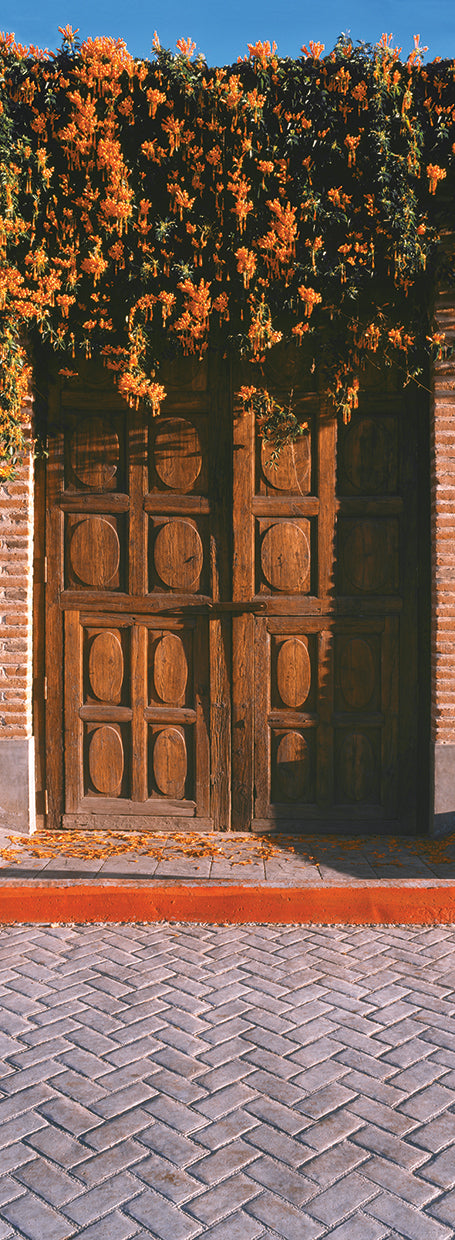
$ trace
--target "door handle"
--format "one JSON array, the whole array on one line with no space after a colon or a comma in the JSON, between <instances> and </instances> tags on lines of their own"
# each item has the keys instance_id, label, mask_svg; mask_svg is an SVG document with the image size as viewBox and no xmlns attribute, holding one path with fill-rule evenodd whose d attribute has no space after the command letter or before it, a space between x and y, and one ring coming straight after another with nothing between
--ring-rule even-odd
<instances>
[{"instance_id":1,"label":"door handle","mask_svg":"<svg viewBox=\"0 0 455 1240\"><path fill-rule=\"evenodd\" d=\"M260 614L266 612L267 608L267 604L265 600L228 600L230 601L211 602L208 604L209 610L219 613L242 614L248 613L255 614Z\"/></svg>"}]
</instances>

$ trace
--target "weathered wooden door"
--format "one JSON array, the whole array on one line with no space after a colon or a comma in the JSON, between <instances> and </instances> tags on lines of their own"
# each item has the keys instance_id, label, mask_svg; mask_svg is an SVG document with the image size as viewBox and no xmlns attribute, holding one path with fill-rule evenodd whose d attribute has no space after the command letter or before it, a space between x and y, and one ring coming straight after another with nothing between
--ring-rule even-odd
<instances>
[{"instance_id":1,"label":"weathered wooden door","mask_svg":"<svg viewBox=\"0 0 455 1240\"><path fill-rule=\"evenodd\" d=\"M172 830L189 822L202 829L229 823L230 700L228 674L230 618L223 615L222 599L230 599L228 491L230 449L226 368L220 381L213 368L189 362L170 369L165 414L157 420L132 413L118 397L106 373L90 368L79 383L56 385L50 395L49 459L47 473L47 741L49 822L75 826L153 827Z\"/></svg>"},{"instance_id":2,"label":"weathered wooden door","mask_svg":"<svg viewBox=\"0 0 455 1240\"><path fill-rule=\"evenodd\" d=\"M406 450L405 415L396 397L370 397L338 437L335 422L315 393L307 396L295 386L294 403L308 422L308 432L273 465L249 415L233 408L228 365L186 362L173 365L166 376L167 400L159 420L126 410L104 373L90 368L78 383L55 384L50 393L49 459L47 473L47 782L50 825L220 829L357 826L362 829L415 829L417 766L416 476L413 453ZM267 377L282 394L297 376L283 361Z\"/></svg>"},{"instance_id":3,"label":"weathered wooden door","mask_svg":"<svg viewBox=\"0 0 455 1240\"><path fill-rule=\"evenodd\" d=\"M294 359L282 357L278 363L266 362L266 379L283 405L292 386L294 409L309 426L303 438L284 449L275 465L250 416L238 414L234 421L234 599L244 601L246 611L233 618L233 802L235 822L245 829L325 829L375 832L424 829L426 757L424 732L428 713L425 667L429 651L422 649L424 624L417 569L420 563L420 591L425 588L426 568L423 523L419 537L418 513L422 513L422 458L427 448L422 430L422 401L406 402L402 394L378 390L377 381L362 394L359 408L348 425L340 424L317 393L307 395L299 385Z\"/></svg>"}]
</instances>

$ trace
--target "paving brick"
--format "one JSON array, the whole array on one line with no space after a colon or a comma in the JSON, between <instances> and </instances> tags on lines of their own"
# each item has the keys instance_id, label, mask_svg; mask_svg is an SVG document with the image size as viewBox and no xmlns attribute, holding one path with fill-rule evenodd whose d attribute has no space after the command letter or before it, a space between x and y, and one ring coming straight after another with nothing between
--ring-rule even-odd
<instances>
[{"instance_id":1,"label":"paving brick","mask_svg":"<svg viewBox=\"0 0 455 1240\"><path fill-rule=\"evenodd\" d=\"M107 1120L123 1114L154 1097L156 1091L147 1083L143 1081L134 1081L124 1088L111 1093L106 1096L106 1092L103 1088L103 1096L94 1101L93 1108L97 1115Z\"/></svg>"},{"instance_id":2,"label":"paving brick","mask_svg":"<svg viewBox=\"0 0 455 1240\"><path fill-rule=\"evenodd\" d=\"M331 1114L355 1098L355 1094L352 1090L345 1088L344 1084L335 1081L305 1098L296 1104L296 1109L304 1115L314 1119L319 1119L327 1114ZM348 1080L352 1074L343 1079Z\"/></svg>"},{"instance_id":3,"label":"paving brick","mask_svg":"<svg viewBox=\"0 0 455 1240\"><path fill-rule=\"evenodd\" d=\"M82 1027L78 1027L69 1033L66 1045L62 1047L62 1050L68 1050L68 1042L99 1057L107 1053L116 1049L116 1043L109 1038Z\"/></svg>"},{"instance_id":4,"label":"paving brick","mask_svg":"<svg viewBox=\"0 0 455 1240\"><path fill-rule=\"evenodd\" d=\"M43 1080L51 1080L61 1073L62 1069L62 1064L53 1060L46 1060L38 1061L25 1070L18 1069L14 1070L8 1075L2 1072L1 1085L2 1091L7 1094L12 1094L27 1088L29 1086Z\"/></svg>"},{"instance_id":5,"label":"paving brick","mask_svg":"<svg viewBox=\"0 0 455 1240\"><path fill-rule=\"evenodd\" d=\"M446 1193L443 1197L429 1208L429 1212L436 1218L443 1222L455 1227L455 1191L451 1191Z\"/></svg>"},{"instance_id":6,"label":"paving brick","mask_svg":"<svg viewBox=\"0 0 455 1240\"><path fill-rule=\"evenodd\" d=\"M304 1174L323 1188L327 1187L339 1178L358 1167L368 1159L369 1153L347 1140L340 1142L323 1153L306 1160L304 1166Z\"/></svg>"},{"instance_id":7,"label":"paving brick","mask_svg":"<svg viewBox=\"0 0 455 1240\"><path fill-rule=\"evenodd\" d=\"M294 1062L305 1068L310 1068L317 1064L324 1063L332 1056L343 1049L343 1043L336 1038L334 1033L333 1037L322 1036L311 1042L304 1047L293 1053L291 1057Z\"/></svg>"},{"instance_id":8,"label":"paving brick","mask_svg":"<svg viewBox=\"0 0 455 1240\"><path fill-rule=\"evenodd\" d=\"M393 1077L392 1085L396 1085L396 1078L397 1068L381 1058L368 1054L356 1048L346 1048L337 1055L336 1063L367 1074L385 1082L388 1078Z\"/></svg>"},{"instance_id":9,"label":"paving brick","mask_svg":"<svg viewBox=\"0 0 455 1240\"><path fill-rule=\"evenodd\" d=\"M30 1047L29 1051L21 1049L18 1053L10 1056L10 1062L19 1068L23 1069L37 1062L41 1062L48 1058L57 1056L61 1053L71 1049L71 1043L63 1038L62 1034L71 1032L77 1027L75 1021L69 1020L56 1022L52 1027L52 1038L49 1037L49 1028L46 1032L44 1029L29 1031L22 1035L21 1041Z\"/></svg>"},{"instance_id":10,"label":"paving brick","mask_svg":"<svg viewBox=\"0 0 455 1240\"><path fill-rule=\"evenodd\" d=\"M357 1115L369 1123L377 1125L400 1137L413 1130L417 1126L416 1121L389 1106L383 1104L370 1097L360 1095L350 1103L350 1110L352 1114Z\"/></svg>"},{"instance_id":11,"label":"paving brick","mask_svg":"<svg viewBox=\"0 0 455 1240\"><path fill-rule=\"evenodd\" d=\"M293 1082L296 1086L300 1086L306 1093L312 1093L318 1091L321 1087L326 1086L343 1077L349 1069L344 1064L333 1060L329 1060L318 1064L315 1064L313 1068L307 1069L293 1077Z\"/></svg>"},{"instance_id":12,"label":"paving brick","mask_svg":"<svg viewBox=\"0 0 455 1240\"><path fill-rule=\"evenodd\" d=\"M443 1113L421 1127L414 1128L411 1139L414 1144L426 1150L436 1153L448 1145L455 1142L455 1115L451 1110Z\"/></svg>"},{"instance_id":13,"label":"paving brick","mask_svg":"<svg viewBox=\"0 0 455 1240\"><path fill-rule=\"evenodd\" d=\"M255 1148L262 1150L277 1157L286 1164L292 1167L298 1167L305 1160L305 1150L301 1143L270 1126L266 1124L261 1124L246 1135L246 1141Z\"/></svg>"},{"instance_id":14,"label":"paving brick","mask_svg":"<svg viewBox=\"0 0 455 1240\"><path fill-rule=\"evenodd\" d=\"M204 1125L204 1115L172 1098L158 1095L147 1103L147 1112L157 1119L161 1120L185 1135L195 1131Z\"/></svg>"},{"instance_id":15,"label":"paving brick","mask_svg":"<svg viewBox=\"0 0 455 1240\"><path fill-rule=\"evenodd\" d=\"M315 1240L324 1229L318 1222L271 1192L267 1191L247 1206L247 1212L268 1227L272 1227L277 1234L287 1240Z\"/></svg>"},{"instance_id":16,"label":"paving brick","mask_svg":"<svg viewBox=\"0 0 455 1240\"><path fill-rule=\"evenodd\" d=\"M438 1189L421 1179L420 1175L426 1176L424 1167L418 1176L391 1163L389 1159L373 1157L362 1167L362 1173L376 1184L389 1190L405 1201L418 1207L425 1205L437 1195ZM455 1173L452 1178L453 1183L455 1180Z\"/></svg>"},{"instance_id":17,"label":"paving brick","mask_svg":"<svg viewBox=\"0 0 455 1240\"><path fill-rule=\"evenodd\" d=\"M420 1061L431 1053L430 1047L421 1039L416 1037L384 1053L383 1057L383 1061L404 1069Z\"/></svg>"},{"instance_id":18,"label":"paving brick","mask_svg":"<svg viewBox=\"0 0 455 1240\"><path fill-rule=\"evenodd\" d=\"M240 1173L235 1175L231 1180L211 1188L187 1204L186 1212L203 1224L209 1225L225 1217L258 1195L259 1187Z\"/></svg>"},{"instance_id":19,"label":"paving brick","mask_svg":"<svg viewBox=\"0 0 455 1240\"><path fill-rule=\"evenodd\" d=\"M76 1196L80 1190L76 1181L60 1168L47 1162L44 1158L38 1157L17 1170L15 1174L18 1182L39 1196L44 1198L46 1202L55 1207L63 1205Z\"/></svg>"},{"instance_id":20,"label":"paving brick","mask_svg":"<svg viewBox=\"0 0 455 1240\"><path fill-rule=\"evenodd\" d=\"M281 1056L261 1048L254 1048L246 1052L245 1061L248 1064L277 1076L281 1077L286 1080L292 1077L296 1072L296 1065L291 1060L282 1058Z\"/></svg>"},{"instance_id":21,"label":"paving brick","mask_svg":"<svg viewBox=\"0 0 455 1240\"><path fill-rule=\"evenodd\" d=\"M142 1132L150 1126L150 1115L143 1108L138 1107L103 1124L89 1132L84 1133L84 1142L86 1146L98 1151L104 1150L127 1138Z\"/></svg>"},{"instance_id":22,"label":"paving brick","mask_svg":"<svg viewBox=\"0 0 455 1240\"><path fill-rule=\"evenodd\" d=\"M365 1212L394 1229L399 1228L399 1235L406 1240L453 1240L452 1234L448 1227L429 1217L428 1213L417 1212L413 1207L408 1205L389 1193L381 1193L370 1202Z\"/></svg>"},{"instance_id":23,"label":"paving brick","mask_svg":"<svg viewBox=\"0 0 455 1240\"><path fill-rule=\"evenodd\" d=\"M234 1109L238 1107L244 1107L255 1095L255 1090L242 1083L236 1083L223 1089L219 1089L214 1095L194 1104L194 1118L197 1119L196 1112L200 1112L202 1116L212 1120L216 1119ZM148 1109L152 1109L152 1103Z\"/></svg>"},{"instance_id":24,"label":"paving brick","mask_svg":"<svg viewBox=\"0 0 455 1240\"><path fill-rule=\"evenodd\" d=\"M205 1070L204 1063L176 1048L171 1046L166 1046L154 1053L153 1060L154 1064L167 1069L172 1072L186 1076L190 1080L205 1074ZM235 1048L232 1057L234 1058L236 1052Z\"/></svg>"},{"instance_id":25,"label":"paving brick","mask_svg":"<svg viewBox=\"0 0 455 1240\"><path fill-rule=\"evenodd\" d=\"M86 1106L90 1109L92 1103L94 1104L99 1100L105 1098L106 1094L106 1090L95 1081L90 1081L87 1077L69 1070L60 1073L57 1077L52 1074L52 1084L53 1088L67 1097L84 1107Z\"/></svg>"},{"instance_id":26,"label":"paving brick","mask_svg":"<svg viewBox=\"0 0 455 1240\"><path fill-rule=\"evenodd\" d=\"M322 1119L308 1126L299 1137L303 1147L321 1152L350 1136L362 1127L362 1122L353 1114L340 1110L334 1114L326 1116Z\"/></svg>"},{"instance_id":27,"label":"paving brick","mask_svg":"<svg viewBox=\"0 0 455 1240\"><path fill-rule=\"evenodd\" d=\"M233 1215L227 1220L216 1224L212 1227L208 1229L204 1229L204 1240L255 1240L259 1236L263 1237L264 1235L262 1224L257 1222L243 1213Z\"/></svg>"},{"instance_id":28,"label":"paving brick","mask_svg":"<svg viewBox=\"0 0 455 1240\"><path fill-rule=\"evenodd\" d=\"M380 1127L368 1123L352 1136L352 1141L363 1149L383 1156L399 1166L411 1170L421 1166L429 1157L415 1145L401 1139L385 1128Z\"/></svg>"},{"instance_id":29,"label":"paving brick","mask_svg":"<svg viewBox=\"0 0 455 1240\"><path fill-rule=\"evenodd\" d=\"M45 1119L57 1125L74 1136L78 1136L97 1126L102 1122L99 1117L87 1108L72 1100L62 1097L55 1096L40 1105L38 1113Z\"/></svg>"},{"instance_id":30,"label":"paving brick","mask_svg":"<svg viewBox=\"0 0 455 1240\"><path fill-rule=\"evenodd\" d=\"M143 1146L132 1139L128 1139L112 1147L101 1153L86 1157L87 1149L83 1150L83 1161L78 1163L76 1173L78 1179L89 1188L96 1186L106 1179L131 1166L136 1171L135 1165L144 1158L145 1151Z\"/></svg>"},{"instance_id":31,"label":"paving brick","mask_svg":"<svg viewBox=\"0 0 455 1240\"><path fill-rule=\"evenodd\" d=\"M39 1083L23 1090L19 1091L0 1101L0 1126L17 1116L33 1110L37 1106L52 1097L52 1090L44 1083Z\"/></svg>"},{"instance_id":32,"label":"paving brick","mask_svg":"<svg viewBox=\"0 0 455 1240\"><path fill-rule=\"evenodd\" d=\"M153 1059L135 1058L123 1065L118 1067L110 1067L109 1075L102 1079L103 1095L114 1094L133 1084L141 1083L144 1079L149 1077L154 1068Z\"/></svg>"},{"instance_id":33,"label":"paving brick","mask_svg":"<svg viewBox=\"0 0 455 1240\"><path fill-rule=\"evenodd\" d=\"M239 1036L246 1031L249 1031L250 1027L248 1021L239 1017L226 1020L212 1029L208 1029L204 1036L204 1040L209 1043L218 1044L218 1042L225 1042L229 1040L233 1037Z\"/></svg>"},{"instance_id":34,"label":"paving brick","mask_svg":"<svg viewBox=\"0 0 455 1240\"><path fill-rule=\"evenodd\" d=\"M437 1084L433 1084L422 1092L416 1094L409 1100L402 1103L400 1107L401 1112L417 1120L427 1120L434 1117L435 1115L453 1104L454 1100L453 1092L442 1085Z\"/></svg>"},{"instance_id":35,"label":"paving brick","mask_svg":"<svg viewBox=\"0 0 455 1240\"><path fill-rule=\"evenodd\" d=\"M51 1124L43 1125L39 1130L27 1136L26 1141L31 1148L29 1152L29 1158L37 1151L66 1169L70 1169L87 1157L87 1149L79 1142L68 1134Z\"/></svg>"},{"instance_id":36,"label":"paving brick","mask_svg":"<svg viewBox=\"0 0 455 1240\"><path fill-rule=\"evenodd\" d=\"M195 1160L201 1153L200 1147L186 1136L162 1123L156 1121L152 1126L140 1132L140 1140L141 1144L162 1154L177 1165L186 1166Z\"/></svg>"},{"instance_id":37,"label":"paving brick","mask_svg":"<svg viewBox=\"0 0 455 1240\"><path fill-rule=\"evenodd\" d=\"M178 1101L189 1105L207 1097L207 1092L204 1087L180 1074L168 1071L164 1067L147 1077L147 1084L152 1087L149 1092L168 1096Z\"/></svg>"},{"instance_id":38,"label":"paving brick","mask_svg":"<svg viewBox=\"0 0 455 1240\"><path fill-rule=\"evenodd\" d=\"M193 1167L191 1171L191 1175L182 1169L178 1168L169 1161L154 1152L134 1167L134 1173L140 1181L144 1182L177 1205L189 1199L202 1191L200 1180L193 1178Z\"/></svg>"},{"instance_id":39,"label":"paving brick","mask_svg":"<svg viewBox=\"0 0 455 1240\"><path fill-rule=\"evenodd\" d=\"M21 1115L4 1124L0 1128L0 1150L13 1145L45 1126L45 1122L41 1116L32 1113Z\"/></svg>"},{"instance_id":40,"label":"paving brick","mask_svg":"<svg viewBox=\"0 0 455 1240\"><path fill-rule=\"evenodd\" d=\"M329 1226L333 1225L342 1217L349 1215L376 1195L377 1191L376 1186L354 1171L349 1173L335 1184L316 1196L313 1200L306 1203L306 1209L309 1214Z\"/></svg>"},{"instance_id":41,"label":"paving brick","mask_svg":"<svg viewBox=\"0 0 455 1240\"><path fill-rule=\"evenodd\" d=\"M354 1218L350 1218L333 1229L328 1233L329 1240L393 1240L391 1235L386 1226L366 1216L362 1211L359 1211Z\"/></svg>"},{"instance_id":42,"label":"paving brick","mask_svg":"<svg viewBox=\"0 0 455 1240\"><path fill-rule=\"evenodd\" d=\"M356 1070L351 1070L343 1079L343 1086L352 1091L372 1099L391 1108L395 1107L404 1100L406 1096L404 1091L395 1088L393 1084L388 1083L371 1076L365 1072L360 1072Z\"/></svg>"},{"instance_id":43,"label":"paving brick","mask_svg":"<svg viewBox=\"0 0 455 1240\"><path fill-rule=\"evenodd\" d=\"M407 1095L411 1095L440 1080L447 1072L446 1068L426 1059L421 1059L419 1062L411 1066L396 1074L393 1079L393 1085L399 1089L404 1090ZM445 1085L444 1081L440 1082Z\"/></svg>"},{"instance_id":44,"label":"paving brick","mask_svg":"<svg viewBox=\"0 0 455 1240\"><path fill-rule=\"evenodd\" d=\"M112 1177L101 1185L83 1193L75 1200L65 1206L65 1214L72 1220L80 1226L94 1222L121 1204L129 1200L137 1190L137 1183L128 1172L123 1172Z\"/></svg>"},{"instance_id":45,"label":"paving brick","mask_svg":"<svg viewBox=\"0 0 455 1240\"><path fill-rule=\"evenodd\" d=\"M23 1196L0 1208L0 1215L6 1222L19 1229L20 1234L24 1236L29 1240L56 1240L65 1240L74 1234L75 1229L73 1225L32 1193L25 1193Z\"/></svg>"},{"instance_id":46,"label":"paving brick","mask_svg":"<svg viewBox=\"0 0 455 1240\"><path fill-rule=\"evenodd\" d=\"M205 1068L216 1068L228 1063L228 1061L241 1057L245 1052L251 1048L251 1043L248 1042L245 1037L236 1037L212 1047L201 1054L199 1066L201 1072L205 1072ZM204 1078L198 1076L198 1082L204 1086Z\"/></svg>"},{"instance_id":47,"label":"paving brick","mask_svg":"<svg viewBox=\"0 0 455 1240\"><path fill-rule=\"evenodd\" d=\"M147 1235L157 1236L161 1240L189 1240L200 1232L200 1226L176 1207L148 1188L125 1207L128 1214L147 1229Z\"/></svg>"},{"instance_id":48,"label":"paving brick","mask_svg":"<svg viewBox=\"0 0 455 1240\"><path fill-rule=\"evenodd\" d=\"M292 1136L304 1129L308 1125L308 1121L304 1116L299 1114L290 1107L284 1105L274 1099L261 1095L248 1102L245 1113L251 1121L248 1127L252 1127L261 1120ZM199 1140L206 1139L206 1131L199 1136Z\"/></svg>"},{"instance_id":49,"label":"paving brick","mask_svg":"<svg viewBox=\"0 0 455 1240\"><path fill-rule=\"evenodd\" d=\"M113 1213L105 1217L101 1220L78 1232L78 1240L129 1240L130 1236L136 1240L138 1235L135 1223L119 1213L115 1211Z\"/></svg>"},{"instance_id":50,"label":"paving brick","mask_svg":"<svg viewBox=\"0 0 455 1240\"><path fill-rule=\"evenodd\" d=\"M121 1067L138 1060L144 1056L152 1056L154 1052L162 1048L163 1040L161 1037L162 1027L159 1027L160 1037L159 1041L150 1034L121 1046L110 1052L105 1056L106 1068L108 1071L113 1067ZM157 1020L155 1025L159 1026L159 1021Z\"/></svg>"},{"instance_id":51,"label":"paving brick","mask_svg":"<svg viewBox=\"0 0 455 1240\"><path fill-rule=\"evenodd\" d=\"M200 1160L193 1163L191 1167L191 1174L204 1184L211 1185L224 1179L234 1174L239 1170L245 1167L258 1157L257 1150L239 1139L232 1141L217 1151L206 1155ZM280 1140L286 1140L281 1133ZM255 1128L254 1133L259 1130Z\"/></svg>"},{"instance_id":52,"label":"paving brick","mask_svg":"<svg viewBox=\"0 0 455 1240\"><path fill-rule=\"evenodd\" d=\"M273 1193L280 1195L295 1206L299 1206L313 1196L315 1189L314 1182L295 1170L283 1166L282 1162L266 1156L257 1159L248 1167L247 1172L248 1178L268 1189Z\"/></svg>"},{"instance_id":53,"label":"paving brick","mask_svg":"<svg viewBox=\"0 0 455 1240\"><path fill-rule=\"evenodd\" d=\"M301 1100L304 1094L304 1090L300 1087L296 1087L293 1083L278 1077L270 1073L263 1071L258 1071L249 1076L248 1083L251 1091L264 1094L288 1107L293 1107Z\"/></svg>"}]
</instances>

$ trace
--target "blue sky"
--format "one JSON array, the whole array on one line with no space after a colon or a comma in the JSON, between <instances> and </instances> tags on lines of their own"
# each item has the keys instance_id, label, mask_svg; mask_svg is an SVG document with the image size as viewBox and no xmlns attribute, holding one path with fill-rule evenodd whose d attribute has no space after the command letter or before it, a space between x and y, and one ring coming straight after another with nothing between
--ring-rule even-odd
<instances>
[{"instance_id":1,"label":"blue sky","mask_svg":"<svg viewBox=\"0 0 455 1240\"><path fill-rule=\"evenodd\" d=\"M0 30L13 31L18 41L56 49L59 43L58 26L69 24L80 29L82 38L101 34L124 38L132 55L149 57L153 33L156 28L162 45L174 50L177 38L191 36L210 64L229 64L246 51L247 42L276 39L279 55L299 57L301 45L312 39L323 42L330 51L340 31L349 31L353 38L375 43L384 31L393 34L393 43L402 46L404 57L413 48L413 34L421 34L421 43L429 46L427 58L432 59L437 56L455 58L455 4L454 0L389 0L345 0L342 5L335 0L319 0L318 4L306 4L296 0L221 0L195 0L191 6L181 0L132 0L125 4L123 0L0 0Z\"/></svg>"}]
</instances>

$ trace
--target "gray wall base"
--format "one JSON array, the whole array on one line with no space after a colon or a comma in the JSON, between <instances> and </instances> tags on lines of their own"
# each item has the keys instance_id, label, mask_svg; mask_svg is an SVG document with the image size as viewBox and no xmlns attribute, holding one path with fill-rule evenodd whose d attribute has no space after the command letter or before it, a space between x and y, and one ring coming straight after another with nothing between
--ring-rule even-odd
<instances>
[{"instance_id":1,"label":"gray wall base","mask_svg":"<svg viewBox=\"0 0 455 1240\"><path fill-rule=\"evenodd\" d=\"M431 761L433 792L433 812L430 821L430 834L437 837L441 837L455 831L455 744L433 743L431 747Z\"/></svg>"},{"instance_id":2,"label":"gray wall base","mask_svg":"<svg viewBox=\"0 0 455 1240\"><path fill-rule=\"evenodd\" d=\"M30 835L35 831L36 825L35 813L34 738L0 738L0 829L23 834Z\"/></svg>"}]
</instances>

